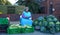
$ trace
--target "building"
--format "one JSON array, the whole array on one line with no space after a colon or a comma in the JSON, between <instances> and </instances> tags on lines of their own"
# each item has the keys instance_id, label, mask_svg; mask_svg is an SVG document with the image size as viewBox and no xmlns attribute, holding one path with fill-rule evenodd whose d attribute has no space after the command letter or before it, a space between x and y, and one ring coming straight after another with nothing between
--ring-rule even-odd
<instances>
[{"instance_id":1,"label":"building","mask_svg":"<svg viewBox=\"0 0 60 35\"><path fill-rule=\"evenodd\" d=\"M42 8L41 8L42 12L44 12L43 14L34 14L32 15L34 19L38 18L40 15L44 15L44 16L49 14L52 14L55 15L60 20L60 0L40 0L39 4L41 5ZM9 11L11 12L10 9L11 6L9 7L8 5L7 7L3 7L4 10L1 9L1 10L6 13L7 10L7 14ZM11 15L11 17L13 16L13 18L15 18L17 20L17 19L20 19L17 16L19 16L19 15L16 16L16 14L15 14L15 17L14 17L14 15ZM19 7L21 7L21 6L18 6L18 8L16 8L16 13L19 12L20 9L19 9ZM15 8L14 6L11 7ZM4 8L6 8L6 10ZM12 18L11 18L12 21ZM17 6L16 6L17 7ZM5 15L5 14L4 15ZM0 15L1 16L1 15Z\"/></svg>"},{"instance_id":2,"label":"building","mask_svg":"<svg viewBox=\"0 0 60 35\"><path fill-rule=\"evenodd\" d=\"M60 21L60 0L35 0L35 2L39 3L42 8L41 9L42 12L45 12L43 14L41 13L36 15L35 13L36 17L34 15L34 18L36 18L40 16L41 15L45 15L43 16L51 14L55 15Z\"/></svg>"},{"instance_id":3,"label":"building","mask_svg":"<svg viewBox=\"0 0 60 35\"><path fill-rule=\"evenodd\" d=\"M41 6L45 7L44 8L44 12L46 13L43 14L51 14L55 15L59 20L60 18L60 0L44 0L43 2L42 0Z\"/></svg>"},{"instance_id":4,"label":"building","mask_svg":"<svg viewBox=\"0 0 60 35\"><path fill-rule=\"evenodd\" d=\"M43 1L41 5L44 7L45 7L45 13L50 14L50 13L58 15L59 13L60 15L60 0L45 0L44 3Z\"/></svg>"}]
</instances>

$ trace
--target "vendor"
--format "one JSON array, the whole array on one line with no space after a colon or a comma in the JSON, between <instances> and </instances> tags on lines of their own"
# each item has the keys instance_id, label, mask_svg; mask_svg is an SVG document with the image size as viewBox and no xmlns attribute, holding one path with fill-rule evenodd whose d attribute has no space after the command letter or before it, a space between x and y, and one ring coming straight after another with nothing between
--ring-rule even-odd
<instances>
[{"instance_id":1,"label":"vendor","mask_svg":"<svg viewBox=\"0 0 60 35\"><path fill-rule=\"evenodd\" d=\"M31 12L29 12L29 8L27 7L26 6L21 16L20 17L20 22L22 26L32 26L32 19Z\"/></svg>"}]
</instances>

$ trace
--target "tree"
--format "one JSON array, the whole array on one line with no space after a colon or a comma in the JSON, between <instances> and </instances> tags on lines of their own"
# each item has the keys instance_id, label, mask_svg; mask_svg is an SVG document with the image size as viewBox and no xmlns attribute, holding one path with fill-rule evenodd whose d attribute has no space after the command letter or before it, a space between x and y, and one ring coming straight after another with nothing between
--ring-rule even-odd
<instances>
[{"instance_id":1,"label":"tree","mask_svg":"<svg viewBox=\"0 0 60 35\"><path fill-rule=\"evenodd\" d=\"M0 0L0 5L11 5L11 3L7 0Z\"/></svg>"},{"instance_id":2,"label":"tree","mask_svg":"<svg viewBox=\"0 0 60 35\"><path fill-rule=\"evenodd\" d=\"M8 1L4 4L7 5L13 5Z\"/></svg>"},{"instance_id":3,"label":"tree","mask_svg":"<svg viewBox=\"0 0 60 35\"><path fill-rule=\"evenodd\" d=\"M31 12L34 13L39 13L40 11L40 5L39 4L34 1L36 0L29 0L21 1L23 0L18 0L18 3L17 1L18 5L24 5L29 7Z\"/></svg>"}]
</instances>

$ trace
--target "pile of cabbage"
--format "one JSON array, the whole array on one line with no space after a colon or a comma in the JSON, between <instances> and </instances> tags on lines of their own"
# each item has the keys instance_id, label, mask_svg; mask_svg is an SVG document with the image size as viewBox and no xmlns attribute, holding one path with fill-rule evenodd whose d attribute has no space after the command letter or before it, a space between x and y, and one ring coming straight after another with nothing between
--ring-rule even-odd
<instances>
[{"instance_id":1,"label":"pile of cabbage","mask_svg":"<svg viewBox=\"0 0 60 35\"><path fill-rule=\"evenodd\" d=\"M34 19L33 25L34 27L38 25L39 27L40 25L40 31L43 32L48 32L53 33L60 32L60 23L58 19L54 16L52 15L48 15L50 16L41 16L35 20Z\"/></svg>"}]
</instances>

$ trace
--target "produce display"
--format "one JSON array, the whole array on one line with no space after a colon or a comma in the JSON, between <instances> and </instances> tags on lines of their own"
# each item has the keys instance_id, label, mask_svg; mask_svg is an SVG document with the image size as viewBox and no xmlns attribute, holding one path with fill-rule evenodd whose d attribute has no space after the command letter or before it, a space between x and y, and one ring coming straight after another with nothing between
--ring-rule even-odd
<instances>
[{"instance_id":1,"label":"produce display","mask_svg":"<svg viewBox=\"0 0 60 35\"><path fill-rule=\"evenodd\" d=\"M60 30L60 22L56 22L56 32L59 32Z\"/></svg>"},{"instance_id":2,"label":"produce display","mask_svg":"<svg viewBox=\"0 0 60 35\"><path fill-rule=\"evenodd\" d=\"M33 25L34 27L38 25L40 26L40 31L42 32L46 32L55 33L60 31L60 23L56 17L52 15L48 15L50 16L43 16L45 17L41 16L35 20L34 19Z\"/></svg>"},{"instance_id":3,"label":"produce display","mask_svg":"<svg viewBox=\"0 0 60 35\"><path fill-rule=\"evenodd\" d=\"M41 16L34 20L33 22L33 26L29 26L29 25L22 26L19 24L13 24L9 25L9 23L8 19L4 18L0 18L0 31L5 30L6 33L6 30L8 34L13 34L26 33L30 33L34 32L34 29L38 29L39 31L44 32L53 33L60 32L60 23L58 19L54 16L52 15L48 15L50 16ZM8 28L8 26L9 26L9 27Z\"/></svg>"},{"instance_id":4,"label":"produce display","mask_svg":"<svg viewBox=\"0 0 60 35\"><path fill-rule=\"evenodd\" d=\"M9 25L8 19L4 18L0 18L0 33L7 33L7 29Z\"/></svg>"},{"instance_id":5,"label":"produce display","mask_svg":"<svg viewBox=\"0 0 60 35\"><path fill-rule=\"evenodd\" d=\"M24 33L29 33L34 32L34 28L30 26L21 26L18 24L12 24L12 26L11 24L7 30L7 33L12 34Z\"/></svg>"},{"instance_id":6,"label":"produce display","mask_svg":"<svg viewBox=\"0 0 60 35\"><path fill-rule=\"evenodd\" d=\"M19 28L19 25L13 24L12 25L11 24L7 30L7 33L10 34L17 34L21 32L21 28Z\"/></svg>"},{"instance_id":7,"label":"produce display","mask_svg":"<svg viewBox=\"0 0 60 35\"><path fill-rule=\"evenodd\" d=\"M22 27L22 33L30 33L34 32L34 27L28 26L24 26L26 27Z\"/></svg>"},{"instance_id":8,"label":"produce display","mask_svg":"<svg viewBox=\"0 0 60 35\"><path fill-rule=\"evenodd\" d=\"M0 24L8 24L8 19L4 18L0 18Z\"/></svg>"}]
</instances>

